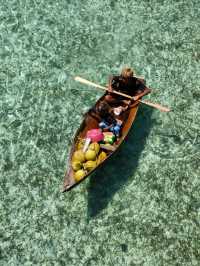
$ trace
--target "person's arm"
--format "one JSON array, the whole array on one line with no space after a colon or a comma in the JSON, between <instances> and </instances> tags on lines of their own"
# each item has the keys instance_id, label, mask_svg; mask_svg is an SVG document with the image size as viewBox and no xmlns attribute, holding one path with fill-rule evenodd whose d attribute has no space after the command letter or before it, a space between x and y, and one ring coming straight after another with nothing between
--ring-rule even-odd
<instances>
[{"instance_id":1,"label":"person's arm","mask_svg":"<svg viewBox=\"0 0 200 266\"><path fill-rule=\"evenodd\" d=\"M137 95L133 97L133 100L136 101L140 99L142 97L150 93L151 91L152 90L147 87L145 87L144 90Z\"/></svg>"},{"instance_id":2,"label":"person's arm","mask_svg":"<svg viewBox=\"0 0 200 266\"><path fill-rule=\"evenodd\" d=\"M137 80L141 83L140 84L146 85L146 80L144 78L138 77L137 76Z\"/></svg>"},{"instance_id":3,"label":"person's arm","mask_svg":"<svg viewBox=\"0 0 200 266\"><path fill-rule=\"evenodd\" d=\"M146 87L145 83L146 85L146 81L144 79L138 78L137 77L136 85L138 89L138 94L133 97L133 100L136 101L140 99L142 97L150 93L151 91L152 90L147 87Z\"/></svg>"}]
</instances>

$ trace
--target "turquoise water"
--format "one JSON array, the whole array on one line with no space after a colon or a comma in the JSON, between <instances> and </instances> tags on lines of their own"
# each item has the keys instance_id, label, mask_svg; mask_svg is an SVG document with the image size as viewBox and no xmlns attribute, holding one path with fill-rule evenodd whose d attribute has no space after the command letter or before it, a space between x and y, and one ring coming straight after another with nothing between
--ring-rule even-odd
<instances>
[{"instance_id":1,"label":"turquoise water","mask_svg":"<svg viewBox=\"0 0 200 266\"><path fill-rule=\"evenodd\" d=\"M200 25L199 0L167 1L97 1L5 0L0 0L0 104L1 108L0 125L0 265L151 265L199 265L200 257L200 151L199 127L200 69ZM78 75L105 86L111 73L118 73L124 65L132 66L137 74L144 76L153 93L145 98L173 108L171 113L162 113L145 106L141 106L135 123L127 140L108 164L72 191L64 194L60 193L72 137L82 119L82 115L103 93L77 83L71 77Z\"/></svg>"}]
</instances>

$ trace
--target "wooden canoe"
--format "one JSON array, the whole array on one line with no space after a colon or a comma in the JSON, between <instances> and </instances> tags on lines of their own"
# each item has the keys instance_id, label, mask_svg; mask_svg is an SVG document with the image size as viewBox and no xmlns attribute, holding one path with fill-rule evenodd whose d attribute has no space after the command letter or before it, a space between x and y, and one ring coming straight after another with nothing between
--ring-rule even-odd
<instances>
[{"instance_id":1,"label":"wooden canoe","mask_svg":"<svg viewBox=\"0 0 200 266\"><path fill-rule=\"evenodd\" d=\"M98 168L107 162L107 161L116 151L124 140L128 133L135 119L137 112L139 104L138 100L127 110L122 113L119 117L123 122L121 133L121 137L118 140L113 147L114 147L113 151L107 151L107 155L106 159L102 162L95 168L91 171L87 173L81 181L77 182L75 181L74 176L74 172L71 165L73 153L77 150L77 146L80 139L85 138L86 136L87 131L91 129L98 128L98 125L99 121L91 115L90 111L86 114L84 119L76 133L71 148L68 161L68 168L65 174L63 187L62 192L64 192L68 191L73 188L84 180L93 172ZM105 94L96 102L95 106L96 106L104 99L105 95Z\"/></svg>"}]
</instances>

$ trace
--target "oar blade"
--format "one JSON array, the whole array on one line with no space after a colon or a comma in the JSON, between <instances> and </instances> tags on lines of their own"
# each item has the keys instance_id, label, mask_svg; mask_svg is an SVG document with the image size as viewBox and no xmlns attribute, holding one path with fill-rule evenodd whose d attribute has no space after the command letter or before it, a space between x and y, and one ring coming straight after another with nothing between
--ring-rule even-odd
<instances>
[{"instance_id":1,"label":"oar blade","mask_svg":"<svg viewBox=\"0 0 200 266\"><path fill-rule=\"evenodd\" d=\"M104 87L89 81L85 79L78 76L77 75L74 79L74 80L85 84L88 85L98 88L105 90L106 90L108 89Z\"/></svg>"},{"instance_id":2,"label":"oar blade","mask_svg":"<svg viewBox=\"0 0 200 266\"><path fill-rule=\"evenodd\" d=\"M93 83L85 79L78 76L76 76L75 78L74 76L74 80L79 82L81 83L88 84L89 84Z\"/></svg>"},{"instance_id":3,"label":"oar blade","mask_svg":"<svg viewBox=\"0 0 200 266\"><path fill-rule=\"evenodd\" d=\"M161 105L156 103L152 103L148 101L144 100L141 100L139 101L145 104L153 107L163 112L170 112L171 111L168 107L162 106Z\"/></svg>"}]
</instances>

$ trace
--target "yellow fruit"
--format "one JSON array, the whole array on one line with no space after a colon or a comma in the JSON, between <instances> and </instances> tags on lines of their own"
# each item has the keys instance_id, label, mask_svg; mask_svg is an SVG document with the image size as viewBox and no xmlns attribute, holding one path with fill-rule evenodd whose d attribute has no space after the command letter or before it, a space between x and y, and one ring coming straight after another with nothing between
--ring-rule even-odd
<instances>
[{"instance_id":1,"label":"yellow fruit","mask_svg":"<svg viewBox=\"0 0 200 266\"><path fill-rule=\"evenodd\" d=\"M77 182L83 179L85 175L85 171L82 169L78 170L77 172L75 172L74 176L76 182L77 180Z\"/></svg>"},{"instance_id":2,"label":"yellow fruit","mask_svg":"<svg viewBox=\"0 0 200 266\"><path fill-rule=\"evenodd\" d=\"M92 142L89 146L89 149L92 150L94 150L97 156L97 154L98 154L100 149L100 145L96 142L93 143Z\"/></svg>"},{"instance_id":3,"label":"yellow fruit","mask_svg":"<svg viewBox=\"0 0 200 266\"><path fill-rule=\"evenodd\" d=\"M77 171L81 169L82 167L82 163L79 161L72 161L72 167L74 171Z\"/></svg>"},{"instance_id":4,"label":"yellow fruit","mask_svg":"<svg viewBox=\"0 0 200 266\"><path fill-rule=\"evenodd\" d=\"M88 162L84 163L84 169L88 171L89 171L93 170L96 166L97 165L96 161L86 161Z\"/></svg>"},{"instance_id":5,"label":"yellow fruit","mask_svg":"<svg viewBox=\"0 0 200 266\"><path fill-rule=\"evenodd\" d=\"M85 162L85 156L83 151L82 150L78 150L76 151L75 151L73 155L72 160L73 161Z\"/></svg>"},{"instance_id":6,"label":"yellow fruit","mask_svg":"<svg viewBox=\"0 0 200 266\"><path fill-rule=\"evenodd\" d=\"M85 140L84 139L80 139L77 145L77 149L80 150L82 150L83 149Z\"/></svg>"},{"instance_id":7,"label":"yellow fruit","mask_svg":"<svg viewBox=\"0 0 200 266\"><path fill-rule=\"evenodd\" d=\"M96 158L96 152L93 150L89 150L91 149L87 150L85 153L85 156L86 160L90 161L91 160L95 160Z\"/></svg>"},{"instance_id":8,"label":"yellow fruit","mask_svg":"<svg viewBox=\"0 0 200 266\"><path fill-rule=\"evenodd\" d=\"M97 160L97 164L99 164L106 159L107 155L103 150L99 155Z\"/></svg>"}]
</instances>

